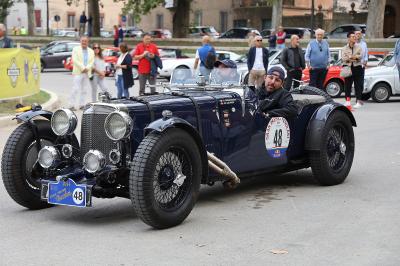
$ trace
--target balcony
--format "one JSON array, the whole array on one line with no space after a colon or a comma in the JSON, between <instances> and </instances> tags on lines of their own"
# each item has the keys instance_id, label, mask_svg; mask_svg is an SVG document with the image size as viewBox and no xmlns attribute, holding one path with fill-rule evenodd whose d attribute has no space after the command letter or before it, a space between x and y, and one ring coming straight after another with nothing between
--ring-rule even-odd
<instances>
[{"instance_id":1,"label":"balcony","mask_svg":"<svg viewBox=\"0 0 400 266\"><path fill-rule=\"evenodd\" d=\"M267 2L268 1L262 0L232 0L232 4L233 8L252 8L256 7L269 6Z\"/></svg>"}]
</instances>

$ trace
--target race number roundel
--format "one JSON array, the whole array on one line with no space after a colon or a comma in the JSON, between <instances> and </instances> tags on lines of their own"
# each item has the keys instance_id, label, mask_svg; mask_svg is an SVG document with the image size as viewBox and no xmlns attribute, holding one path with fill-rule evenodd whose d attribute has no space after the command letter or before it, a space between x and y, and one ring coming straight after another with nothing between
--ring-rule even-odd
<instances>
[{"instance_id":1,"label":"race number roundel","mask_svg":"<svg viewBox=\"0 0 400 266\"><path fill-rule=\"evenodd\" d=\"M82 188L77 188L73 191L72 196L73 200L75 204L80 205L78 204L82 204L85 199L84 196L84 192Z\"/></svg>"},{"instance_id":2,"label":"race number roundel","mask_svg":"<svg viewBox=\"0 0 400 266\"><path fill-rule=\"evenodd\" d=\"M286 119L282 117L273 117L268 124L266 129L265 136L265 144L268 154L274 158L279 158L285 154L289 144L290 138L290 130L289 125Z\"/></svg>"}]
</instances>

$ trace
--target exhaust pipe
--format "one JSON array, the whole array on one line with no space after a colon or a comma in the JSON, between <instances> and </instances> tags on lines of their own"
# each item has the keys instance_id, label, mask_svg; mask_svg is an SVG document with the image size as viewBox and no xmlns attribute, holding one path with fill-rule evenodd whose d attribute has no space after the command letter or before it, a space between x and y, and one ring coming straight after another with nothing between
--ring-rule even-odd
<instances>
[{"instance_id":1,"label":"exhaust pipe","mask_svg":"<svg viewBox=\"0 0 400 266\"><path fill-rule=\"evenodd\" d=\"M232 189L236 187L240 183L240 179L237 176L224 162L219 159L214 155L207 151L208 160L208 164L210 168L217 172L219 174L228 178L228 180L224 182L224 186L227 188Z\"/></svg>"}]
</instances>

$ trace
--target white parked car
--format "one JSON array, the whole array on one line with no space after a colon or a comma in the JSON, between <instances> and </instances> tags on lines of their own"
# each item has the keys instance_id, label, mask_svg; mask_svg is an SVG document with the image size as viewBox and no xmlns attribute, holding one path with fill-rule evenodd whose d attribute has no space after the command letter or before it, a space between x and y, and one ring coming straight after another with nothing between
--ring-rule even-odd
<instances>
[{"instance_id":1,"label":"white parked car","mask_svg":"<svg viewBox=\"0 0 400 266\"><path fill-rule=\"evenodd\" d=\"M175 69L189 69L193 71L194 64L195 60L195 58L175 58L173 59L163 59L163 69L159 71L159 77L168 79L172 76L171 75ZM230 59L235 61L241 57L242 56L238 54L233 52L227 51L216 51L217 59L219 60Z\"/></svg>"},{"instance_id":2,"label":"white parked car","mask_svg":"<svg viewBox=\"0 0 400 266\"><path fill-rule=\"evenodd\" d=\"M393 53L390 53L381 61L377 67L366 69L365 74L363 96L364 99L368 99L370 97L377 102L384 102L388 100L391 96L396 95L400 95L400 88L399 73L395 61Z\"/></svg>"}]
</instances>

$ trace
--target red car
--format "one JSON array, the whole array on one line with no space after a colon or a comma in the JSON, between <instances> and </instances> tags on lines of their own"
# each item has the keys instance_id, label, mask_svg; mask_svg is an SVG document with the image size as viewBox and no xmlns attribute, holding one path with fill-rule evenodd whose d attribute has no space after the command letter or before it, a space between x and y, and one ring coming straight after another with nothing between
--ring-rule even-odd
<instances>
[{"instance_id":1,"label":"red car","mask_svg":"<svg viewBox=\"0 0 400 266\"><path fill-rule=\"evenodd\" d=\"M344 78L340 77L340 72L342 68L342 63L341 58L333 64L333 65L329 67L328 72L325 79L324 84L325 91L332 97L339 97L344 90ZM377 66L381 59L380 55L385 53L383 52L379 52L369 51L369 57L367 65L367 68L373 67ZM302 79L304 81L310 81L309 68L303 70L303 74Z\"/></svg>"}]
</instances>

